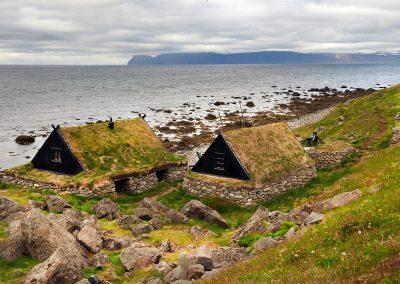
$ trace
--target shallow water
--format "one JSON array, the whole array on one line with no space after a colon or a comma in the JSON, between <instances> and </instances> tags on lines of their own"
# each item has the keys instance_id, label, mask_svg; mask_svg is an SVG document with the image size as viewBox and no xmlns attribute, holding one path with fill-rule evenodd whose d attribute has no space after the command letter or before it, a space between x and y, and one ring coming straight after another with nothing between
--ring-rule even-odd
<instances>
[{"instance_id":1,"label":"shallow water","mask_svg":"<svg viewBox=\"0 0 400 284\"><path fill-rule=\"evenodd\" d=\"M51 124L72 125L107 119L110 115L114 118L136 117L138 112L145 112L150 126L161 125L173 118L188 117L204 117L210 108L215 108L214 114L218 115L218 110L238 110L238 104L232 104L216 107L212 105L215 101L231 102L235 100L231 96L249 96L255 104L255 108L247 109L250 114L258 111L274 110L275 105L288 102L291 96L274 92L289 88L300 93L305 97L309 96L308 88L328 86L339 89L342 85L365 88L391 85L400 82L400 65L392 64L373 65L369 64L349 65L219 65L185 66L145 66L141 67L115 66L0 66L0 168L6 168L28 162L44 141L41 135L46 135L51 129ZM23 146L15 144L14 139L19 134L28 134L39 136L33 145ZM171 113L150 111L150 108L171 110ZM185 103L190 103L189 107L181 106Z\"/></svg>"}]
</instances>

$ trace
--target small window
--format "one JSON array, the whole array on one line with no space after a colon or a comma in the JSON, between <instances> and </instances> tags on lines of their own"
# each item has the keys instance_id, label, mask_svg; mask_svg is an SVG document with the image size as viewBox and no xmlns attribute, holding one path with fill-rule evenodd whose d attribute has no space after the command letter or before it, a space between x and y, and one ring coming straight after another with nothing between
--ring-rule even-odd
<instances>
[{"instance_id":1,"label":"small window","mask_svg":"<svg viewBox=\"0 0 400 284\"><path fill-rule=\"evenodd\" d=\"M52 148L52 162L61 163L62 161L61 153L61 149L59 148Z\"/></svg>"},{"instance_id":2,"label":"small window","mask_svg":"<svg viewBox=\"0 0 400 284\"><path fill-rule=\"evenodd\" d=\"M215 165L214 169L220 171L225 171L225 153L219 152L214 152L215 156Z\"/></svg>"}]
</instances>

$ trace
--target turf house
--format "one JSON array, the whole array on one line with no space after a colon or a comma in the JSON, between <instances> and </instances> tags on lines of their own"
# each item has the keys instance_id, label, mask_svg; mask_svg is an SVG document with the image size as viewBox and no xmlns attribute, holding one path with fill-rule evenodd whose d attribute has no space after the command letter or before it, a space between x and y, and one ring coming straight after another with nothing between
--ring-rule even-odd
<instances>
[{"instance_id":1,"label":"turf house","mask_svg":"<svg viewBox=\"0 0 400 284\"><path fill-rule=\"evenodd\" d=\"M37 186L49 187L54 189L88 195L101 195L121 191L142 192L152 187L162 180L167 179L181 179L186 172L186 158L174 154L166 150L164 146L143 118L138 118L105 123L96 123L82 126L64 127L54 127L52 132L29 164L7 170L7 174L26 183L33 183Z\"/></svg>"},{"instance_id":2,"label":"turf house","mask_svg":"<svg viewBox=\"0 0 400 284\"><path fill-rule=\"evenodd\" d=\"M185 187L192 194L210 197L214 196L226 199L242 204L251 205L259 201L271 198L293 188L302 186L309 182L316 174L314 161L308 156L295 136L286 123L274 123L266 125L227 131L218 135L185 178Z\"/></svg>"}]
</instances>

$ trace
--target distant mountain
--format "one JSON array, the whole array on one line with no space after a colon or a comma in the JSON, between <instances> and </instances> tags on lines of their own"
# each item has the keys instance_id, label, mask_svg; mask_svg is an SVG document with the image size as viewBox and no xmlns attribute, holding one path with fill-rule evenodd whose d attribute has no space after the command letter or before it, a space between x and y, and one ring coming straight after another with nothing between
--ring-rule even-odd
<instances>
[{"instance_id":1,"label":"distant mountain","mask_svg":"<svg viewBox=\"0 0 400 284\"><path fill-rule=\"evenodd\" d=\"M224 54L203 52L201 53L175 53L161 54L156 56L138 55L133 56L131 60L129 60L128 65L181 65L186 64L190 65L213 64L301 64L324 63L388 63L395 62L400 63L400 54L376 53L365 54L357 53L304 53L285 51L262 51L260 52L254 52L238 53Z\"/></svg>"}]
</instances>

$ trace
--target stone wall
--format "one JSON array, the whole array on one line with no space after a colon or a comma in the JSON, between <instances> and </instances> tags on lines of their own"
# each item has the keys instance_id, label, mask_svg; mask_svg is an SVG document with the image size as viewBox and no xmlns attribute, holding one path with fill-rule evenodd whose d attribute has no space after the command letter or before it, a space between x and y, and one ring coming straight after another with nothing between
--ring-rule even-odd
<instances>
[{"instance_id":1,"label":"stone wall","mask_svg":"<svg viewBox=\"0 0 400 284\"><path fill-rule=\"evenodd\" d=\"M314 160L318 169L321 169L334 167L339 165L350 155L356 151L353 147L348 147L340 150L334 151L329 151L317 150L314 148L306 148L306 151L309 156Z\"/></svg>"},{"instance_id":2,"label":"stone wall","mask_svg":"<svg viewBox=\"0 0 400 284\"><path fill-rule=\"evenodd\" d=\"M188 165L186 164L182 165L180 165L168 168L165 172L164 175L164 179L169 180L178 180L183 179L188 171Z\"/></svg>"},{"instance_id":3,"label":"stone wall","mask_svg":"<svg viewBox=\"0 0 400 284\"><path fill-rule=\"evenodd\" d=\"M260 187L258 187L247 185L231 185L207 181L196 178L186 177L184 180L184 186L185 190L194 195L202 197L216 197L224 199L243 205L248 206L256 204L261 201L270 199L275 196L279 195L292 189L306 185L310 180L316 176L316 167L313 165L292 173L287 177L277 181L271 182Z\"/></svg>"},{"instance_id":4,"label":"stone wall","mask_svg":"<svg viewBox=\"0 0 400 284\"><path fill-rule=\"evenodd\" d=\"M34 187L40 189L49 189L58 192L66 192L86 196L104 196L116 192L115 184L113 180L105 180L95 184L92 188L81 186L71 185L63 186L59 186L55 184L36 181L14 176L8 175L4 172L0 172L0 180L5 181L3 182L18 184L23 186ZM156 172L151 172L147 174L139 176L127 177L127 183L122 189L134 193L138 193L146 191L156 186L159 181ZM187 171L187 165L177 165L179 166L174 166L165 170L164 177L165 180L178 180L183 178Z\"/></svg>"}]
</instances>

